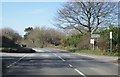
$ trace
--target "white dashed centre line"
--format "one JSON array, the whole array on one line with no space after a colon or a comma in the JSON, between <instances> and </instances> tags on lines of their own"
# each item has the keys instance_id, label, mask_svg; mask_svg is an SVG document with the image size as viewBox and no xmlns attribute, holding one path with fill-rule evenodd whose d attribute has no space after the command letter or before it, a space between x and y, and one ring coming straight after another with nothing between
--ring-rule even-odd
<instances>
[{"instance_id":1,"label":"white dashed centre line","mask_svg":"<svg viewBox=\"0 0 120 77\"><path fill-rule=\"evenodd\" d=\"M74 65L69 64L69 66L75 70L77 72L84 77L86 77L82 72L77 69L72 66Z\"/></svg>"},{"instance_id":2,"label":"white dashed centre line","mask_svg":"<svg viewBox=\"0 0 120 77\"><path fill-rule=\"evenodd\" d=\"M63 61L65 61L61 56L57 56Z\"/></svg>"},{"instance_id":3,"label":"white dashed centre line","mask_svg":"<svg viewBox=\"0 0 120 77\"><path fill-rule=\"evenodd\" d=\"M58 54L53 53L54 55L58 57L63 61L65 61L62 57L57 55Z\"/></svg>"},{"instance_id":4,"label":"white dashed centre line","mask_svg":"<svg viewBox=\"0 0 120 77\"><path fill-rule=\"evenodd\" d=\"M84 77L86 77L83 73L78 70L79 69L74 68L74 70Z\"/></svg>"},{"instance_id":5,"label":"white dashed centre line","mask_svg":"<svg viewBox=\"0 0 120 77\"><path fill-rule=\"evenodd\" d=\"M77 72L84 77L86 77L82 72L77 69L72 66L74 65L69 64L69 66L75 70ZM58 54L53 53L54 55L58 57L63 61L65 61L62 57L57 55Z\"/></svg>"},{"instance_id":6,"label":"white dashed centre line","mask_svg":"<svg viewBox=\"0 0 120 77\"><path fill-rule=\"evenodd\" d=\"M70 64L68 65L72 68L74 67Z\"/></svg>"}]
</instances>

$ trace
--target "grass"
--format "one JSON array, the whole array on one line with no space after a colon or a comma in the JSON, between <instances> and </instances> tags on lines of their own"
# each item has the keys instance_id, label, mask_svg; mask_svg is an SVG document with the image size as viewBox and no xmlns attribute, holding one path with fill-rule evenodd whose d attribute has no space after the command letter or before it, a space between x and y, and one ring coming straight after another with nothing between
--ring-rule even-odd
<instances>
[{"instance_id":1,"label":"grass","mask_svg":"<svg viewBox=\"0 0 120 77\"><path fill-rule=\"evenodd\" d=\"M95 55L99 55L112 56L116 56L120 57L120 54L119 52L111 52L98 50L82 50L74 48L72 49L67 49L67 51L80 53L91 54ZM117 63L120 63L120 58L117 60Z\"/></svg>"},{"instance_id":2,"label":"grass","mask_svg":"<svg viewBox=\"0 0 120 77\"><path fill-rule=\"evenodd\" d=\"M15 53L29 53L36 52L30 48L19 47L9 48L4 47L0 48L0 49L2 52Z\"/></svg>"},{"instance_id":3,"label":"grass","mask_svg":"<svg viewBox=\"0 0 120 77\"><path fill-rule=\"evenodd\" d=\"M100 55L113 56L120 56L120 53L116 52L111 52L98 50L83 50L77 49L73 48L75 49L68 49L68 51L73 52L84 53L89 54Z\"/></svg>"}]
</instances>

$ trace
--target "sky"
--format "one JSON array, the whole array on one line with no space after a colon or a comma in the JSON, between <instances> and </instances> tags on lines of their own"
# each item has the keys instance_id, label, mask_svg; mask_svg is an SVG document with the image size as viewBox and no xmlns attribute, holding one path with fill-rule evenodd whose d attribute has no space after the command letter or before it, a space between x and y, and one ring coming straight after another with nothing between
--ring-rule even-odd
<instances>
[{"instance_id":1,"label":"sky","mask_svg":"<svg viewBox=\"0 0 120 77\"><path fill-rule=\"evenodd\" d=\"M65 2L69 0L48 0L50 1L46 0L0 0L3 2L0 2L0 28L7 27L9 27L17 31L20 35L24 35L25 34L24 29L28 27L44 27L44 26L48 27L55 28L55 26L53 26L54 21L55 22L54 18L57 14L57 10L60 9ZM112 1L114 0L110 0ZM115 0L117 1L119 0Z\"/></svg>"},{"instance_id":2,"label":"sky","mask_svg":"<svg viewBox=\"0 0 120 77\"><path fill-rule=\"evenodd\" d=\"M2 6L1 5L0 7L2 7L2 9L0 12L1 13L2 10L2 18L1 20L0 18L0 23L2 23L0 27L1 28L5 27L9 27L17 31L20 35L24 35L25 33L24 34L24 29L30 26L31 27L44 27L44 26L53 28L56 26L53 26L54 18L57 14L57 10L61 8L63 4L62 2L2 2Z\"/></svg>"}]
</instances>

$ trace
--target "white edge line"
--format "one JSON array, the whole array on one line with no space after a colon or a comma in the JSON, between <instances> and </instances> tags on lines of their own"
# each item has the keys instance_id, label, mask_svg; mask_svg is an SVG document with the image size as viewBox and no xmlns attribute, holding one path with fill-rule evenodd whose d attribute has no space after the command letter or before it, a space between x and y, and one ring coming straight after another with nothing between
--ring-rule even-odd
<instances>
[{"instance_id":1,"label":"white edge line","mask_svg":"<svg viewBox=\"0 0 120 77\"><path fill-rule=\"evenodd\" d=\"M22 57L17 61L7 66L7 68L11 67L12 66L18 62L26 56L28 55L25 55Z\"/></svg>"},{"instance_id":2,"label":"white edge line","mask_svg":"<svg viewBox=\"0 0 120 77\"><path fill-rule=\"evenodd\" d=\"M73 69L81 75L85 77L86 77L84 74L77 69L75 69L77 68Z\"/></svg>"}]
</instances>

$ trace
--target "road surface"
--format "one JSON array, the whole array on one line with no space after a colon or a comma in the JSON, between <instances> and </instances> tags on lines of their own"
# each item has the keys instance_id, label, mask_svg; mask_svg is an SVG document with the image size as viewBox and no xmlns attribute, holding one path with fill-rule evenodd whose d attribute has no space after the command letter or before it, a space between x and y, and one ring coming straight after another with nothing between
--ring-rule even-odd
<instances>
[{"instance_id":1,"label":"road surface","mask_svg":"<svg viewBox=\"0 0 120 77\"><path fill-rule=\"evenodd\" d=\"M2 68L3 66L2 71L3 71L2 73L3 75L1 76L8 75L41 75L65 75L65 76L69 75L73 75L77 76L80 75L82 77L88 77L92 75L101 75L105 76L109 75L109 76L118 75L118 64L107 62L98 61L92 58L83 56L80 55L75 53L71 53L66 51L59 50L46 48L33 48L38 52L32 53L2 53L2 64L3 62ZM118 76L114 76L116 77Z\"/></svg>"}]
</instances>

